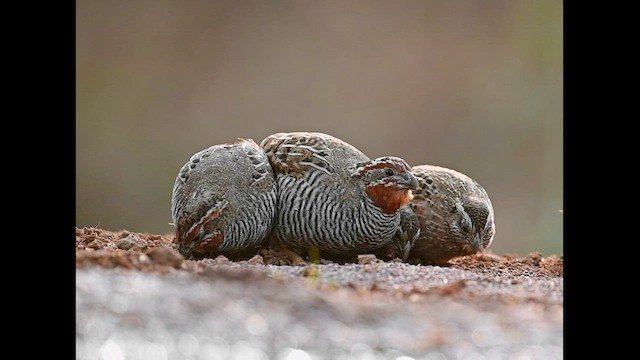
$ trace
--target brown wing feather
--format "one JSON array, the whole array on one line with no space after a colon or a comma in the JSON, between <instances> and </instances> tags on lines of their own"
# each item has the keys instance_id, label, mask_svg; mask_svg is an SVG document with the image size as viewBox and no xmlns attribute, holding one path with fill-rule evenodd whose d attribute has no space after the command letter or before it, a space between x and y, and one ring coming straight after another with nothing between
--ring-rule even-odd
<instances>
[{"instance_id":1,"label":"brown wing feather","mask_svg":"<svg viewBox=\"0 0 640 360\"><path fill-rule=\"evenodd\" d=\"M325 172L330 175L334 173L334 170L327 158L330 152L330 141L339 140L327 135L318 133L294 132L292 133L278 133L269 136L262 141L261 145L268 157L275 173L288 175L299 178L312 169Z\"/></svg>"}]
</instances>

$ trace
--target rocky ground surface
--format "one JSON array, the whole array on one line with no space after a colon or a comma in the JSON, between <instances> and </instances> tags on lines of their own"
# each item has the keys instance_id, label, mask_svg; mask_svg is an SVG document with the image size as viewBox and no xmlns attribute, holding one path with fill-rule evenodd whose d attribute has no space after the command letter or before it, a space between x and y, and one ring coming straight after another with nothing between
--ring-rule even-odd
<instances>
[{"instance_id":1,"label":"rocky ground surface","mask_svg":"<svg viewBox=\"0 0 640 360\"><path fill-rule=\"evenodd\" d=\"M524 257L486 253L454 259L449 267L414 265L395 261L383 262L372 256L360 256L357 263L338 264L326 261L320 264L302 263L285 266L276 254L266 252L246 261L230 261L223 257L202 260L184 259L177 251L171 234L162 235L77 227L76 235L76 359L271 359L294 360L337 359L390 359L394 360L427 359L563 359L563 258L532 253Z\"/></svg>"}]
</instances>

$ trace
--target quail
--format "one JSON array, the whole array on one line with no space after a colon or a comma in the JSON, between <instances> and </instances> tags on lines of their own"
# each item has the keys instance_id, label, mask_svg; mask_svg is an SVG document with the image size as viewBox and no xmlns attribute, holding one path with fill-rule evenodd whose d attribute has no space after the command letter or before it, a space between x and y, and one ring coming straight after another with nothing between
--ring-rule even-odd
<instances>
[{"instance_id":1,"label":"quail","mask_svg":"<svg viewBox=\"0 0 640 360\"><path fill-rule=\"evenodd\" d=\"M239 139L237 142L215 145L194 154L180 170L174 184L171 201L171 212L176 234L176 239L180 253L186 257L192 256L198 258L224 255L230 258L245 258L255 254L264 242L271 228L275 213L277 189L273 172L263 149L252 140Z\"/></svg>"},{"instance_id":2,"label":"quail","mask_svg":"<svg viewBox=\"0 0 640 360\"><path fill-rule=\"evenodd\" d=\"M444 265L452 258L476 253L489 247L493 240L495 234L494 215L492 204L486 191L480 184L468 176L452 169L431 165L421 165L412 167L413 174L417 177L419 184L419 189L415 191L410 207L417 216L420 222L420 233L410 251L409 261L425 264Z\"/></svg>"},{"instance_id":3,"label":"quail","mask_svg":"<svg viewBox=\"0 0 640 360\"><path fill-rule=\"evenodd\" d=\"M418 184L407 163L402 158L387 156L371 159L352 145L333 136L317 132L289 132L270 135L261 142L273 168L278 188L277 208L270 242L301 255L315 255L322 258L342 260L365 253L371 253L385 246L393 249L399 254L408 253L409 242L401 236L396 236L401 219L400 209L412 200L412 189L416 189Z\"/></svg>"}]
</instances>

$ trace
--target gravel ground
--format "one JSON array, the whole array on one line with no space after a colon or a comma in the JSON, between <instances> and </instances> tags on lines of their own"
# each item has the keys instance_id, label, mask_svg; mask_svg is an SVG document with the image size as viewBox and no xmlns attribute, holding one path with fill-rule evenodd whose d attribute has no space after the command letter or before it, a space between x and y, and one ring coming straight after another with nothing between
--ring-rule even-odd
<instances>
[{"instance_id":1,"label":"gravel ground","mask_svg":"<svg viewBox=\"0 0 640 360\"><path fill-rule=\"evenodd\" d=\"M295 360L334 359L391 359L395 360L426 359L563 359L563 292L562 259L557 257L542 258L537 252L524 257L483 254L455 259L449 267L389 262L363 257L360 264L329 264L273 265L259 256L249 261L232 262L222 257L195 261L180 258L171 245L171 236L109 231L92 228L76 230L76 359L272 359Z\"/></svg>"}]
</instances>

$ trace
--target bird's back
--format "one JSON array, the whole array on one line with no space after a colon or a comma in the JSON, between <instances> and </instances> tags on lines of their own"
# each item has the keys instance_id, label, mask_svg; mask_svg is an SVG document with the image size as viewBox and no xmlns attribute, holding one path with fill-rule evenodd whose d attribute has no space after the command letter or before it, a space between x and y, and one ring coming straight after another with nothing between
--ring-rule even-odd
<instances>
[{"instance_id":1,"label":"bird's back","mask_svg":"<svg viewBox=\"0 0 640 360\"><path fill-rule=\"evenodd\" d=\"M189 238L201 238L214 231L221 231L224 238L216 250L223 251L234 251L249 246L255 246L265 239L266 235L270 229L275 210L277 190L272 170L262 148L251 140L241 139L235 143L215 145L194 154L181 169L176 179L172 194L172 215L176 230L178 241L184 240L190 242ZM202 222L197 234L192 232Z\"/></svg>"},{"instance_id":2,"label":"bird's back","mask_svg":"<svg viewBox=\"0 0 640 360\"><path fill-rule=\"evenodd\" d=\"M347 169L355 163L370 160L365 154L350 144L327 134L315 132L292 132L273 134L265 138L260 145L265 151L271 162L275 174L282 174L298 178L305 176L310 172L319 171L329 176L337 176L341 178L349 177Z\"/></svg>"},{"instance_id":3,"label":"bird's back","mask_svg":"<svg viewBox=\"0 0 640 360\"><path fill-rule=\"evenodd\" d=\"M374 214L368 207L364 184L351 176L356 164L371 160L366 155L353 146L337 138L323 133L301 132L272 134L260 142L272 164L279 190L277 215L274 224L274 239L299 252L312 246L328 253L361 252L380 246L392 236L399 221L399 215Z\"/></svg>"}]
</instances>

